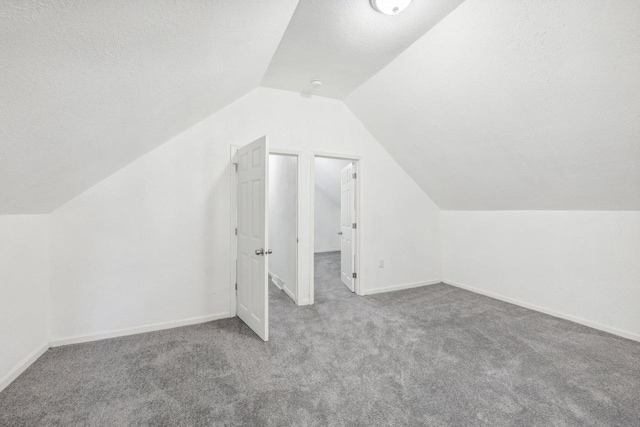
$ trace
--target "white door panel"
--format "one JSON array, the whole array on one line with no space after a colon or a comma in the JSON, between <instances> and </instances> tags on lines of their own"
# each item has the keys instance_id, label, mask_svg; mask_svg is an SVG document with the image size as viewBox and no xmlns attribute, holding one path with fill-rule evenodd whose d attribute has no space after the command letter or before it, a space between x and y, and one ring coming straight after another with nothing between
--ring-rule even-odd
<instances>
[{"instance_id":1,"label":"white door panel","mask_svg":"<svg viewBox=\"0 0 640 427\"><path fill-rule=\"evenodd\" d=\"M268 142L265 136L239 149L237 155L238 196L237 201L237 315L266 342L268 338L268 244Z\"/></svg>"},{"instance_id":2,"label":"white door panel","mask_svg":"<svg viewBox=\"0 0 640 427\"><path fill-rule=\"evenodd\" d=\"M355 167L353 163L351 163L341 170L341 280L353 293L354 289L354 282L355 236L356 230L353 226L355 222L355 182L353 178Z\"/></svg>"}]
</instances>

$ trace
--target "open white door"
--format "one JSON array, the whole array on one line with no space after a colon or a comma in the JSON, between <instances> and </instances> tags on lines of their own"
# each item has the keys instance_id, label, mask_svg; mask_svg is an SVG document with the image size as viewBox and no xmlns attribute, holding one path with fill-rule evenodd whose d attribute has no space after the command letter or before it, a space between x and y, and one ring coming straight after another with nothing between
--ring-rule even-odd
<instances>
[{"instance_id":1,"label":"open white door","mask_svg":"<svg viewBox=\"0 0 640 427\"><path fill-rule=\"evenodd\" d=\"M237 315L266 342L268 338L268 265L268 208L268 146L267 137L265 136L239 149L237 155L237 174L238 178L237 205Z\"/></svg>"},{"instance_id":2,"label":"open white door","mask_svg":"<svg viewBox=\"0 0 640 427\"><path fill-rule=\"evenodd\" d=\"M355 169L354 163L351 163L341 170L341 281L354 293L355 269L355 235L356 231L355 216L355 183L354 179Z\"/></svg>"}]
</instances>

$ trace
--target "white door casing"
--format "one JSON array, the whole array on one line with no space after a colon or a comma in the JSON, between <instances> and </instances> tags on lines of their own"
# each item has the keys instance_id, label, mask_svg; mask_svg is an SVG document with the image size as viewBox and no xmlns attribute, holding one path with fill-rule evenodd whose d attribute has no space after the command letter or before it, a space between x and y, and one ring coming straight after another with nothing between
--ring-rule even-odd
<instances>
[{"instance_id":1,"label":"white door casing","mask_svg":"<svg viewBox=\"0 0 640 427\"><path fill-rule=\"evenodd\" d=\"M237 277L237 315L242 320L265 341L268 341L268 200L268 138L264 136L257 140L239 149L237 153Z\"/></svg>"},{"instance_id":2,"label":"white door casing","mask_svg":"<svg viewBox=\"0 0 640 427\"><path fill-rule=\"evenodd\" d=\"M357 227L354 227L356 215L355 214L355 182L353 177L356 169L354 163L351 163L341 170L341 237L341 280L353 293L355 281L354 275L355 271L355 246Z\"/></svg>"}]
</instances>

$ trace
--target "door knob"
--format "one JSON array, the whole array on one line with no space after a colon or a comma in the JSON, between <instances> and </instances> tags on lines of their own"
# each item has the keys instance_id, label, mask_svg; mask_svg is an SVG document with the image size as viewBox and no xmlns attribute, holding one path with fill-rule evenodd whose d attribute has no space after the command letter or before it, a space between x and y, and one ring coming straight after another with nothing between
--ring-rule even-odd
<instances>
[{"instance_id":1,"label":"door knob","mask_svg":"<svg viewBox=\"0 0 640 427\"><path fill-rule=\"evenodd\" d=\"M342 232L338 232L338 235L343 235L343 233Z\"/></svg>"},{"instance_id":2,"label":"door knob","mask_svg":"<svg viewBox=\"0 0 640 427\"><path fill-rule=\"evenodd\" d=\"M258 255L262 255L263 257L264 253L264 249L263 248L255 250L255 254Z\"/></svg>"},{"instance_id":3,"label":"door knob","mask_svg":"<svg viewBox=\"0 0 640 427\"><path fill-rule=\"evenodd\" d=\"M270 249L268 249L265 254L268 255L273 253L274 252Z\"/></svg>"}]
</instances>

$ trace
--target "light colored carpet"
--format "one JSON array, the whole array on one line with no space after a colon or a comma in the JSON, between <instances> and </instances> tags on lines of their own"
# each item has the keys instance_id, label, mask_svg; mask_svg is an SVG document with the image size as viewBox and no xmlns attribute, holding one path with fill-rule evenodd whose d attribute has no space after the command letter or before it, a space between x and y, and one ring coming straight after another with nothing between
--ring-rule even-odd
<instances>
[{"instance_id":1,"label":"light colored carpet","mask_svg":"<svg viewBox=\"0 0 640 427\"><path fill-rule=\"evenodd\" d=\"M316 256L317 297L315 306L296 307L284 293L271 286L271 342L264 343L237 319L227 319L199 325L52 349L0 394L0 426L43 425L123 425L378 426L382 425L483 426L625 426L640 425L640 344L443 284L367 297L354 296L340 282L337 254L329 254Z\"/></svg>"}]
</instances>

